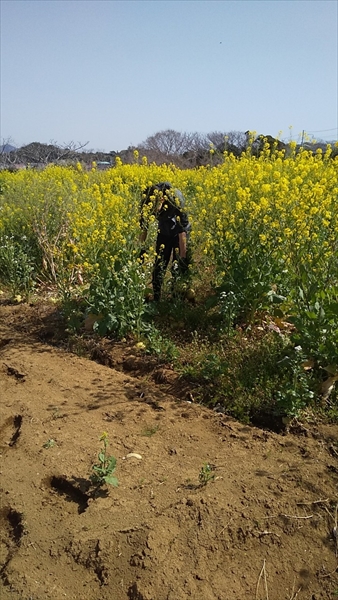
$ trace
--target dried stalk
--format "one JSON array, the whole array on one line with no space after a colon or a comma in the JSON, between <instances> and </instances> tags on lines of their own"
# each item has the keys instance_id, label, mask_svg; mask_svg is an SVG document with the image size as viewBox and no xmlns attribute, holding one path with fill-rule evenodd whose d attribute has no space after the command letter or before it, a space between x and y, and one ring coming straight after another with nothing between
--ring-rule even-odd
<instances>
[{"instance_id":1,"label":"dried stalk","mask_svg":"<svg viewBox=\"0 0 338 600\"><path fill-rule=\"evenodd\" d=\"M261 580L263 575L264 575L264 583L266 596L266 600L269 600L267 582L266 572L265 563L266 563L265 559L264 559L262 568L260 573L259 576L256 588L256 600L258 600L258 595L260 583Z\"/></svg>"}]
</instances>

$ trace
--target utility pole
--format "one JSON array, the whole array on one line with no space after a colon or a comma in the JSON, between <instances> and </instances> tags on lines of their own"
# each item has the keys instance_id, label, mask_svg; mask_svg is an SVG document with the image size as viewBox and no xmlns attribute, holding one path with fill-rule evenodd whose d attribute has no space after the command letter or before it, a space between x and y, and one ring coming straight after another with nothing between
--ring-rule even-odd
<instances>
[{"instance_id":1,"label":"utility pole","mask_svg":"<svg viewBox=\"0 0 338 600\"><path fill-rule=\"evenodd\" d=\"M303 146L305 132L303 129L302 133L301 146Z\"/></svg>"}]
</instances>

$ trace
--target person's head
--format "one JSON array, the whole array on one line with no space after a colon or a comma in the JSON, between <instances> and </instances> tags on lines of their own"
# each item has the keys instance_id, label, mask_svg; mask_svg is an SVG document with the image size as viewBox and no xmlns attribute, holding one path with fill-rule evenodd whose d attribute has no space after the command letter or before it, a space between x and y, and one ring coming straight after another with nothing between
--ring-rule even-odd
<instances>
[{"instance_id":1,"label":"person's head","mask_svg":"<svg viewBox=\"0 0 338 600\"><path fill-rule=\"evenodd\" d=\"M158 212L162 207L165 200L170 198L170 193L169 191L172 187L170 183L165 181L166 182L161 182L156 185L155 187L157 191L158 195L156 205L156 212Z\"/></svg>"},{"instance_id":2,"label":"person's head","mask_svg":"<svg viewBox=\"0 0 338 600\"><path fill-rule=\"evenodd\" d=\"M160 183L150 186L144 190L143 195L147 204L152 204L152 213L157 213L161 208L165 199L166 195L171 188L171 184L168 182L160 182Z\"/></svg>"},{"instance_id":3,"label":"person's head","mask_svg":"<svg viewBox=\"0 0 338 600\"><path fill-rule=\"evenodd\" d=\"M161 182L156 185L155 188L157 188L163 194L164 194L169 190L171 189L171 185L170 183L165 181L166 182Z\"/></svg>"}]
</instances>

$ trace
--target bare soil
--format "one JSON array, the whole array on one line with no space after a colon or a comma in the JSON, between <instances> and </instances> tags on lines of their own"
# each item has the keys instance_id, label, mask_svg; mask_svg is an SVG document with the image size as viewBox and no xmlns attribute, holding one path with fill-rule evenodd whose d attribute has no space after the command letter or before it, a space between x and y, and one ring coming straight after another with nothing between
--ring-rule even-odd
<instances>
[{"instance_id":1,"label":"bare soil","mask_svg":"<svg viewBox=\"0 0 338 600\"><path fill-rule=\"evenodd\" d=\"M0 550L1 598L15 600L241 600L334 600L338 593L336 508L338 500L338 426L319 423L301 424L282 434L245 425L197 404L169 365L160 367L128 343L100 342L88 337L92 360L72 353L63 347L62 319L53 305L12 305L3 301L0 306L1 488L1 543ZM109 434L109 452L116 457L119 486L93 490L88 479L102 444L98 440L103 430ZM203 464L210 464L213 479L201 486L199 476Z\"/></svg>"}]
</instances>

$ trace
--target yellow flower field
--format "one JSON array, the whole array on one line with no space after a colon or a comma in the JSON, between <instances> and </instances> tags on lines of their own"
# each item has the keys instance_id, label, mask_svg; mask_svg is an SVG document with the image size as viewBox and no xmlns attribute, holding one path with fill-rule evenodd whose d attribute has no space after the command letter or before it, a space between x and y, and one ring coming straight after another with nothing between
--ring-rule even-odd
<instances>
[{"instance_id":1,"label":"yellow flower field","mask_svg":"<svg viewBox=\"0 0 338 600\"><path fill-rule=\"evenodd\" d=\"M156 223L149 238L148 259L142 267L139 262L139 212L142 189L154 183L165 180L182 190L192 225L191 240L194 259L191 276L200 289L218 290L219 298L228 310L242 314L249 322L258 310L268 310L270 305L286 302L289 307L302 301L308 313L320 294L329 294L331 304L336 301L338 279L338 160L330 157L330 147L324 155L303 150L298 153L291 146L286 157L280 152L271 152L268 146L258 159L249 150L239 159L226 154L221 165L182 170L172 166L147 165L145 160L125 165L118 160L115 167L103 172L95 169L84 171L80 165L69 167L50 166L41 171L29 169L15 173L1 172L0 219L0 243L3 255L9 246L19 248L31 266L32 277L42 281L49 278L63 288L80 282L89 283L104 271L124 268L124 273L137 273L145 281L150 278Z\"/></svg>"},{"instance_id":2,"label":"yellow flower field","mask_svg":"<svg viewBox=\"0 0 338 600\"><path fill-rule=\"evenodd\" d=\"M120 163L107 172L83 172L79 164L77 169L51 166L42 171L24 170L16 174L3 172L1 176L2 187L0 221L0 235L27 236L43 248L48 247L56 263L60 260L73 262L85 269L94 267L97 254L103 251L116 255L123 246L136 247L139 230L139 203L143 187L166 179L183 191L192 223L192 240L202 264L217 264L222 272L222 263L225 270L233 253L253 257L257 251L278 260L287 268L295 268L301 263L316 272L333 262L337 254L338 170L337 160L332 161L327 153L314 155L306 151L284 158L277 153L270 156L268 149L259 159L247 154L239 160L229 156L221 166L183 171L173 167L138 164L124 165Z\"/></svg>"}]
</instances>

